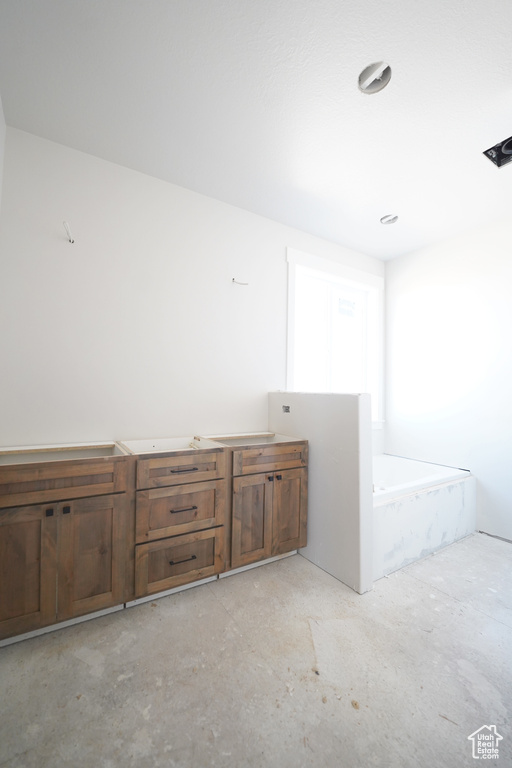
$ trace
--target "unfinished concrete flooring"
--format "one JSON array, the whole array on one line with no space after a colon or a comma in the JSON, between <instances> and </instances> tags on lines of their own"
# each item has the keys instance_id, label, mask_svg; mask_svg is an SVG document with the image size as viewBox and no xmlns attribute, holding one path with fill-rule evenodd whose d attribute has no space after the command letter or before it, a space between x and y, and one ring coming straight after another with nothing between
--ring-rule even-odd
<instances>
[{"instance_id":1,"label":"unfinished concrete flooring","mask_svg":"<svg viewBox=\"0 0 512 768\"><path fill-rule=\"evenodd\" d=\"M483 535L474 535L377 583L372 592L359 596L299 555L97 619L0 649L0 767L5 768L98 768L176 766L189 768L262 766L333 768L359 766L456 768L473 764L471 734L484 725L495 725L500 736L498 765L512 765L512 545Z\"/></svg>"}]
</instances>

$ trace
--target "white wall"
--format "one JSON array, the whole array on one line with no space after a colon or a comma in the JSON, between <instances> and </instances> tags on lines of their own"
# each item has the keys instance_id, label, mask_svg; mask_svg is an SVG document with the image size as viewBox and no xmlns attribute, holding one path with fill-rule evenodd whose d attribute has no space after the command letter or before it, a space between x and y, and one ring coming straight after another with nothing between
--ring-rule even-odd
<instances>
[{"instance_id":1,"label":"white wall","mask_svg":"<svg viewBox=\"0 0 512 768\"><path fill-rule=\"evenodd\" d=\"M6 126L2 104L1 95L0 96L0 210L1 210L3 171L4 158L5 148Z\"/></svg>"},{"instance_id":2,"label":"white wall","mask_svg":"<svg viewBox=\"0 0 512 768\"><path fill-rule=\"evenodd\" d=\"M512 226L510 221L502 221L494 226L479 229L457 238L387 263L387 403L386 452L470 469L477 478L477 525L480 530L512 539Z\"/></svg>"},{"instance_id":3,"label":"white wall","mask_svg":"<svg viewBox=\"0 0 512 768\"><path fill-rule=\"evenodd\" d=\"M359 593L363 593L373 588L373 521L371 405L370 394L349 394L281 392L269 394L269 428L275 432L301 438L307 438L309 442L308 487L308 545L300 551L303 556ZM288 406L289 412L284 412L283 405Z\"/></svg>"},{"instance_id":4,"label":"white wall","mask_svg":"<svg viewBox=\"0 0 512 768\"><path fill-rule=\"evenodd\" d=\"M0 219L0 363L1 369L0 444L8 445L146 437L267 429L267 392L285 387L286 357L287 275L286 246L311 252L381 276L385 269L381 262L181 188L8 127L5 158L3 203ZM68 221L76 243L69 244L61 222ZM232 285L233 276L249 286Z\"/></svg>"}]
</instances>

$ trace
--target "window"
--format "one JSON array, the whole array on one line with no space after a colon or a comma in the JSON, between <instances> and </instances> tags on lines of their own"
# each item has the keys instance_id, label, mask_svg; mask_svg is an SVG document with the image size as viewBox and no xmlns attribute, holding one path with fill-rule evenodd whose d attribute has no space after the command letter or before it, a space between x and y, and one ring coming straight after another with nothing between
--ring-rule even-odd
<instances>
[{"instance_id":1,"label":"window","mask_svg":"<svg viewBox=\"0 0 512 768\"><path fill-rule=\"evenodd\" d=\"M383 278L344 267L339 264L288 249L289 275L288 334L288 372L287 389L296 391L353 393L370 392L372 400L372 417L374 421L382 420L382 376Z\"/></svg>"}]
</instances>

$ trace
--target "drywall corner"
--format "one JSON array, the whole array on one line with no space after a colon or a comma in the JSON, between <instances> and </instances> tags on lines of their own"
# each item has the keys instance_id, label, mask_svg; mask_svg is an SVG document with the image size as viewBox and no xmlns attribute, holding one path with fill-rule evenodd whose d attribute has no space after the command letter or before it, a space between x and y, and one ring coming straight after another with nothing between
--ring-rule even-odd
<instances>
[{"instance_id":1,"label":"drywall corner","mask_svg":"<svg viewBox=\"0 0 512 768\"><path fill-rule=\"evenodd\" d=\"M2 193L3 181L3 170L5 149L6 135L6 124L2 105L1 94L0 97L0 212L1 210Z\"/></svg>"},{"instance_id":2,"label":"drywall corner","mask_svg":"<svg viewBox=\"0 0 512 768\"><path fill-rule=\"evenodd\" d=\"M369 394L364 393L359 395L359 406L358 410L359 424L359 555L359 570L358 587L356 591L362 594L373 588L373 470L372 466L373 448L371 405L371 398Z\"/></svg>"}]
</instances>

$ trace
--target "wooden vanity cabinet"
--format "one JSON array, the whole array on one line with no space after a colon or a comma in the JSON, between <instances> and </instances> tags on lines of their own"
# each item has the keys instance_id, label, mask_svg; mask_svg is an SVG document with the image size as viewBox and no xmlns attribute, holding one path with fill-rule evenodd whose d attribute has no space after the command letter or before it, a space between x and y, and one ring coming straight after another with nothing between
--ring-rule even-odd
<instances>
[{"instance_id":1,"label":"wooden vanity cabinet","mask_svg":"<svg viewBox=\"0 0 512 768\"><path fill-rule=\"evenodd\" d=\"M46 506L35 505L4 510L0 511L0 639L37 629L55 622L57 618L56 593L57 558L57 534L58 522L55 514L48 516Z\"/></svg>"},{"instance_id":2,"label":"wooden vanity cabinet","mask_svg":"<svg viewBox=\"0 0 512 768\"><path fill-rule=\"evenodd\" d=\"M219 448L137 457L136 522L135 571L135 596L138 598L164 591L201 579L213 576L225 570L226 556L226 462L224 449Z\"/></svg>"},{"instance_id":3,"label":"wooden vanity cabinet","mask_svg":"<svg viewBox=\"0 0 512 768\"><path fill-rule=\"evenodd\" d=\"M233 475L237 470L240 474L233 479L231 568L236 568L303 547L307 544L307 467L307 441L302 442L233 450ZM255 467L264 467L266 471L250 474Z\"/></svg>"},{"instance_id":4,"label":"wooden vanity cabinet","mask_svg":"<svg viewBox=\"0 0 512 768\"><path fill-rule=\"evenodd\" d=\"M133 540L133 516L130 512L129 494L126 493L130 463L129 457L116 457L106 461L86 460L40 463L0 467L0 639L27 632L52 624L123 603L129 576L129 542ZM41 496L44 503L6 506L6 500L33 500ZM119 492L102 495L103 490L116 487ZM77 491L81 498L66 498Z\"/></svg>"}]
</instances>

